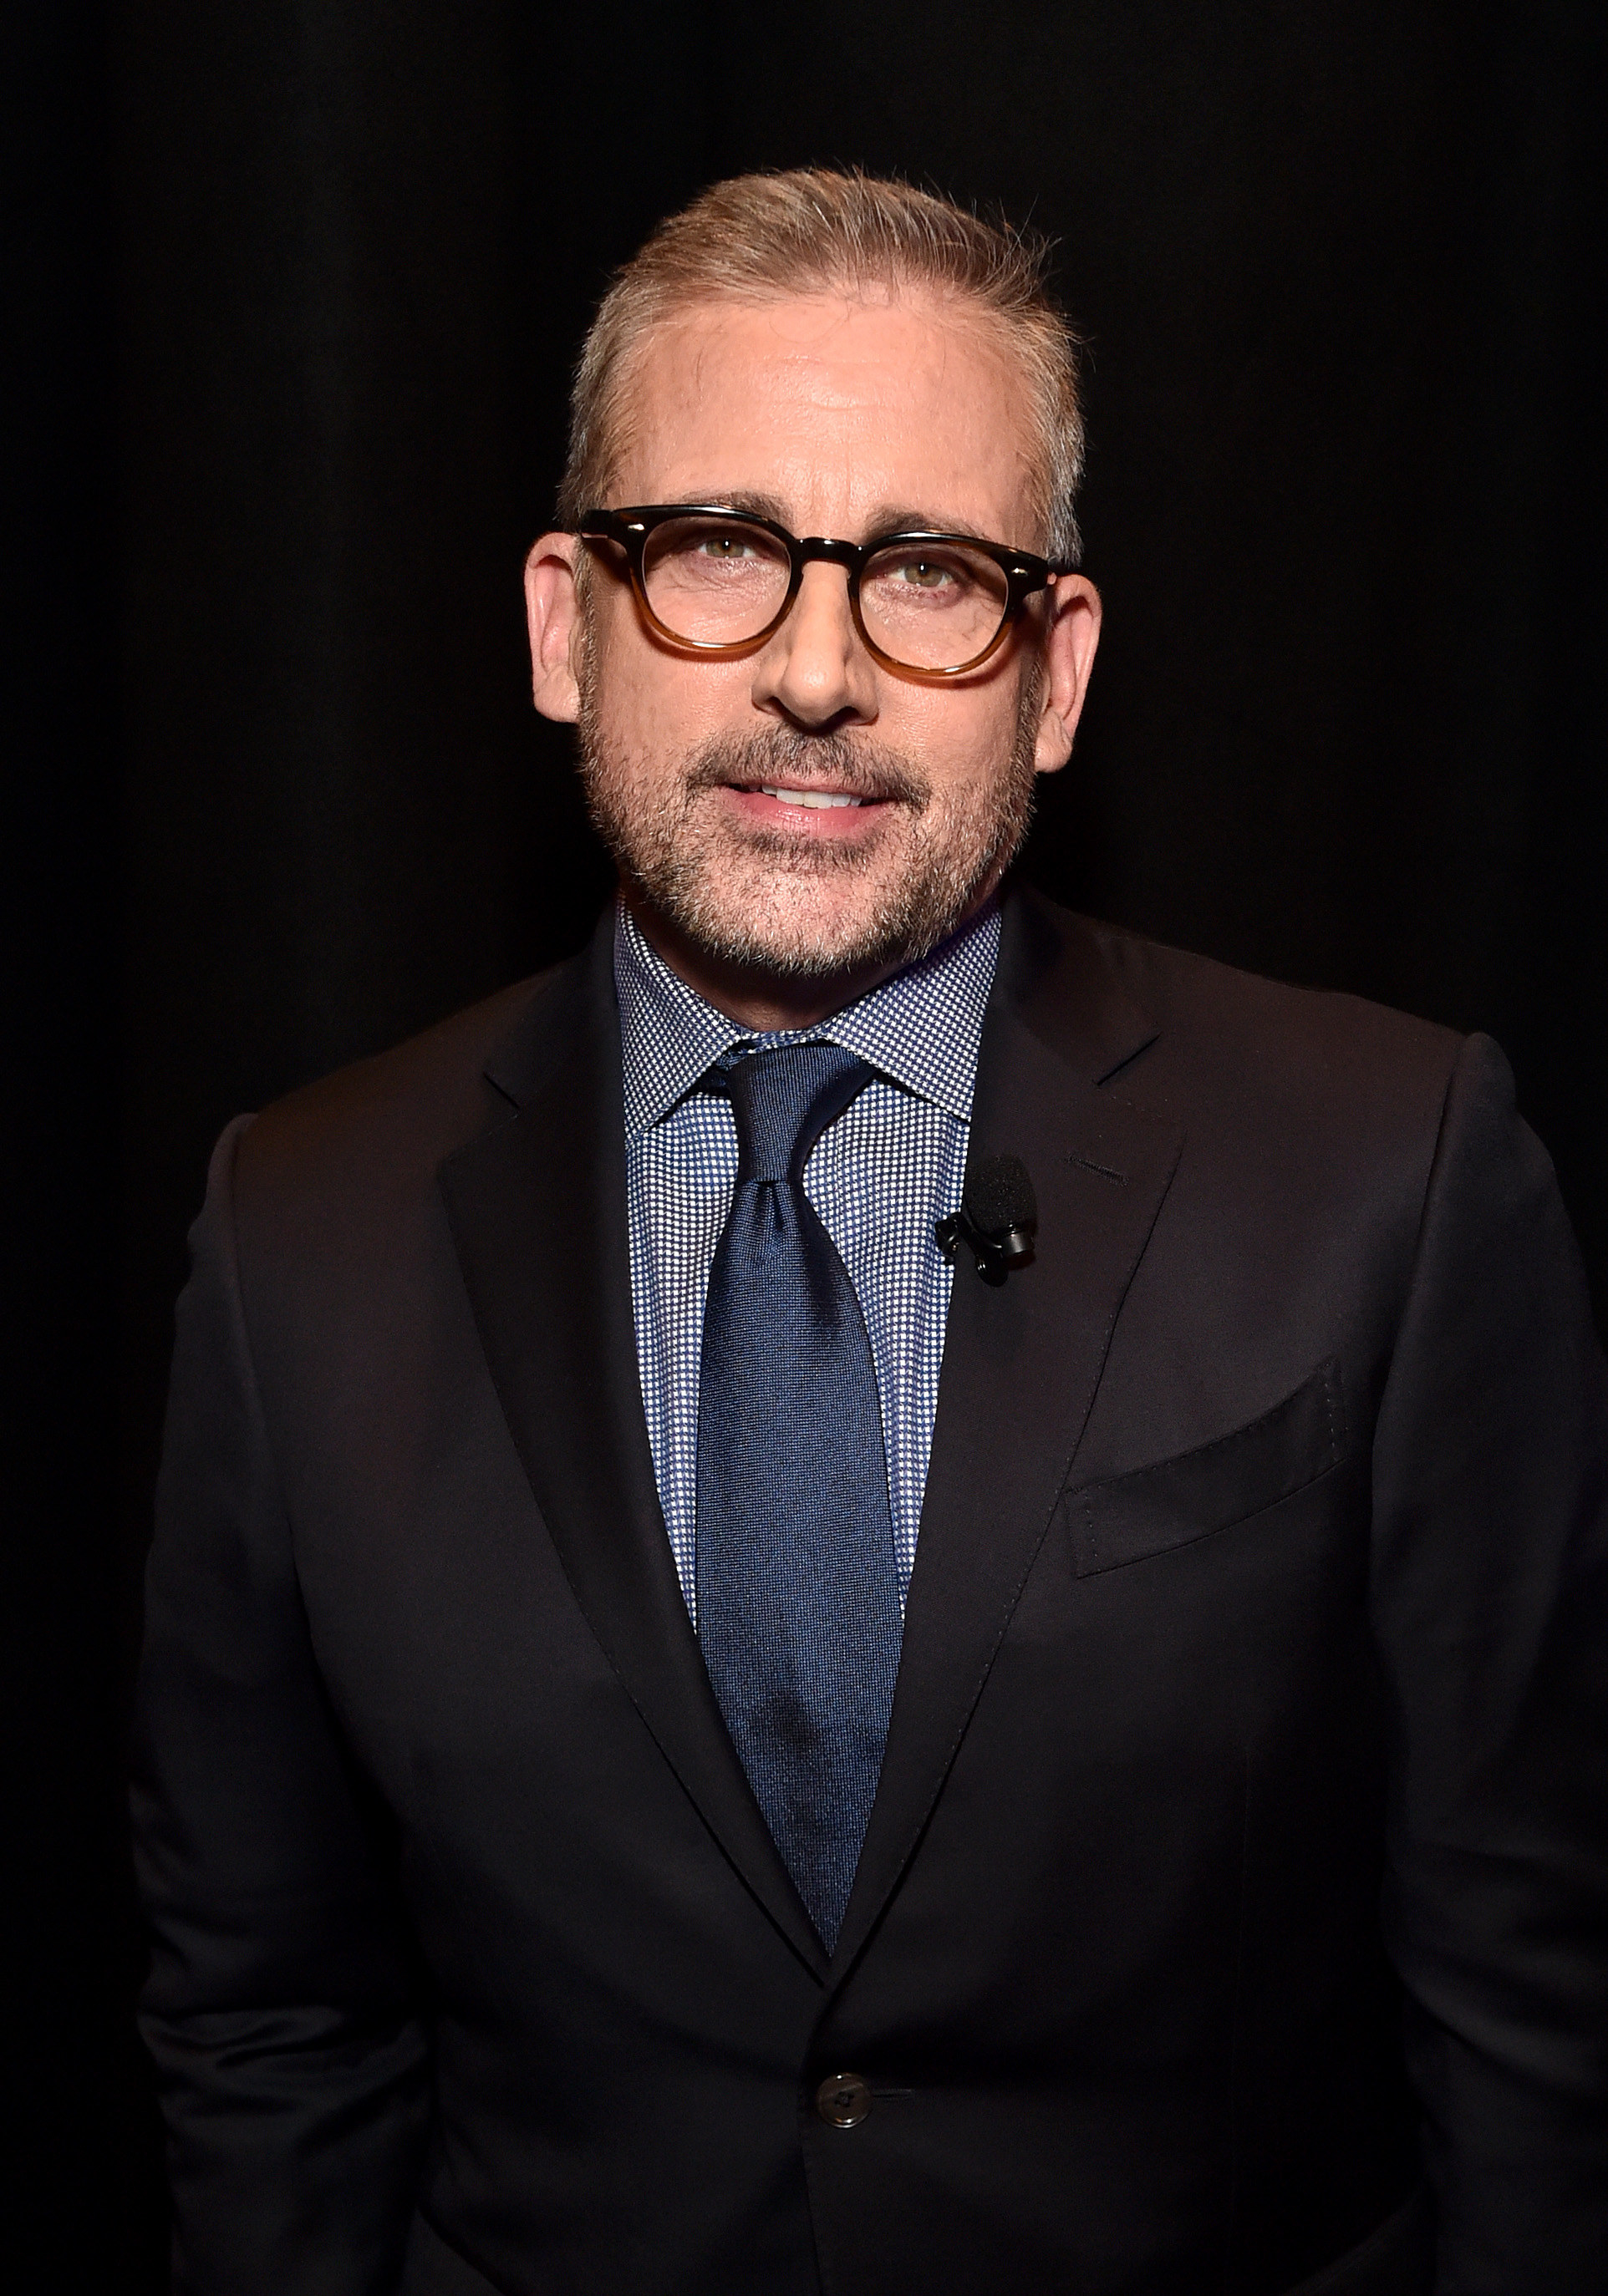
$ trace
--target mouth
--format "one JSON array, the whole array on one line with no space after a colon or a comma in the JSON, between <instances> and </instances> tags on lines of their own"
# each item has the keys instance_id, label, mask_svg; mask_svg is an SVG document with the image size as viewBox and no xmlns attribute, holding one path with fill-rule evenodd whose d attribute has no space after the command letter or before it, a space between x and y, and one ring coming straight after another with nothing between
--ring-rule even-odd
<instances>
[{"instance_id":1,"label":"mouth","mask_svg":"<svg viewBox=\"0 0 1608 2296\"><path fill-rule=\"evenodd\" d=\"M759 784L755 793L784 805L820 809L857 808L873 801L850 794L810 788L794 788L779 785Z\"/></svg>"},{"instance_id":2,"label":"mouth","mask_svg":"<svg viewBox=\"0 0 1608 2296\"><path fill-rule=\"evenodd\" d=\"M821 782L794 783L745 779L723 781L718 786L721 804L749 831L787 834L792 840L820 844L856 843L870 836L892 814L898 800L894 797Z\"/></svg>"},{"instance_id":3,"label":"mouth","mask_svg":"<svg viewBox=\"0 0 1608 2296\"><path fill-rule=\"evenodd\" d=\"M850 742L838 735L789 736L778 730L769 738L710 742L691 758L684 786L689 801L710 808L710 820L724 820L729 833L787 866L807 866L810 849L845 862L851 855L868 853L903 824L918 821L931 799L928 783L906 758L871 742Z\"/></svg>"}]
</instances>

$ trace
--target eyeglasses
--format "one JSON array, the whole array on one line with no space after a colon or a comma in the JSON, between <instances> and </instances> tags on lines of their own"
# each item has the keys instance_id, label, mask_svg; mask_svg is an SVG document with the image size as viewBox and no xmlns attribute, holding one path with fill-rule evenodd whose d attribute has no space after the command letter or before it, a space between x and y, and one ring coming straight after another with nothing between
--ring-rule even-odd
<instances>
[{"instance_id":1,"label":"eyeglasses","mask_svg":"<svg viewBox=\"0 0 1608 2296\"><path fill-rule=\"evenodd\" d=\"M779 627L796 601L805 566L816 560L843 567L855 627L872 657L890 669L932 681L956 677L980 668L997 651L1030 596L1071 567L968 536L922 530L894 533L861 544L820 537L800 539L773 521L718 506L675 504L588 511L576 530L587 544L613 544L625 554L635 594L651 627L669 644L715 658L732 658L759 648Z\"/></svg>"}]
</instances>

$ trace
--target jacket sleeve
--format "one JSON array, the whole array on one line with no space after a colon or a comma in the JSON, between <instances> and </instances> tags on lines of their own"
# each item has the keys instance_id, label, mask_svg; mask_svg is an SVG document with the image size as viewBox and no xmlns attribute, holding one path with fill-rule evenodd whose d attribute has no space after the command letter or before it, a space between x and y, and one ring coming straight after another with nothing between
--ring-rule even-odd
<instances>
[{"instance_id":1,"label":"jacket sleeve","mask_svg":"<svg viewBox=\"0 0 1608 2296\"><path fill-rule=\"evenodd\" d=\"M1608 1382L1576 1250L1546 1155L1514 1112L1512 1077L1497 1046L1475 1037L1464 1048L1448 1091L1407 1304L1375 1431L1373 1593L1377 1634L1395 1710L1396 1746L1385 1908L1388 1938L1408 1997L1408 2048L1440 2220L1436 2296L1600 2296L1608 2286Z\"/></svg>"},{"instance_id":2,"label":"jacket sleeve","mask_svg":"<svg viewBox=\"0 0 1608 2296\"><path fill-rule=\"evenodd\" d=\"M422 2155L427 2105L426 2052L382 1813L349 1759L317 1673L251 1361L234 1255L232 1180L242 1119L220 1140L193 1242L193 1275L182 1297L152 1548L135 1734L135 1825L137 1866L153 1948L141 2021L164 2099L176 2216L174 2286L186 2296L368 2296L397 2287Z\"/></svg>"}]
</instances>

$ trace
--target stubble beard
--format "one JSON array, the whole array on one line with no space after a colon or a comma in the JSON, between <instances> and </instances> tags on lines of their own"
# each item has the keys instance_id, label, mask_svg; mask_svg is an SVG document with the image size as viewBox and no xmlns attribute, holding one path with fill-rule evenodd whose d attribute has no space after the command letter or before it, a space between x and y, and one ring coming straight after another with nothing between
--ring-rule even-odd
<instances>
[{"instance_id":1,"label":"stubble beard","mask_svg":"<svg viewBox=\"0 0 1608 2296\"><path fill-rule=\"evenodd\" d=\"M941 794L909 759L863 737L810 734L779 724L741 740L714 740L692 751L677 771L656 760L645 770L611 749L600 726L593 679L582 676L578 728L583 782L589 813L630 894L718 964L795 980L817 980L915 962L948 938L1019 851L1033 816L1038 680L1026 676L1005 772ZM708 797L723 785L808 787L820 782L889 807L874 837L849 841L736 825Z\"/></svg>"}]
</instances>

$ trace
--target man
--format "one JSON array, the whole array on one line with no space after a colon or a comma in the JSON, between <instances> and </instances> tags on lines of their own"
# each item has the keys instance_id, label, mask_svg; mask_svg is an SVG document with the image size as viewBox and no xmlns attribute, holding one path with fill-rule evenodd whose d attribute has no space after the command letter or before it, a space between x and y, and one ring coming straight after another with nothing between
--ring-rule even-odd
<instances>
[{"instance_id":1,"label":"man","mask_svg":"<svg viewBox=\"0 0 1608 2296\"><path fill-rule=\"evenodd\" d=\"M620 900L582 958L225 1134L184 1300L151 1587L137 1816L156 1948L144 2025L165 2085L183 2290L242 2292L1062 2292L1596 2296L1608 2280L1608 1890L1604 1824L1608 1393L1564 1215L1495 1047L1347 999L1280 989L1000 890L1042 774L1066 762L1095 651L1099 602L1072 562L1079 437L1072 348L1028 249L937 200L865 178L806 173L722 184L663 227L610 292L583 358L560 521L527 567L537 706L578 726L591 809L619 865Z\"/></svg>"}]
</instances>

